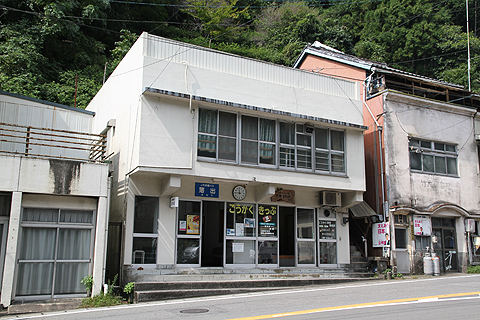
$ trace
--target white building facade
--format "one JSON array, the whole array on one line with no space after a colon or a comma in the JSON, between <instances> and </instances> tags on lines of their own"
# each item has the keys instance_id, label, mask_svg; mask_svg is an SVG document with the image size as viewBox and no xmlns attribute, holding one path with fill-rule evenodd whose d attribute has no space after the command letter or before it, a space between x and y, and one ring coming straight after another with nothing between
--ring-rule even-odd
<instances>
[{"instance_id":1,"label":"white building facade","mask_svg":"<svg viewBox=\"0 0 480 320\"><path fill-rule=\"evenodd\" d=\"M0 91L0 164L3 172L0 181L0 215L1 303L5 308L14 301L37 300L87 296L85 286L79 282L86 276L92 275L94 280L93 293L100 293L104 278L105 256L108 216L108 165L101 162L104 152L91 151L102 145L102 136L90 134L93 113L78 109Z\"/></svg>"},{"instance_id":2,"label":"white building facade","mask_svg":"<svg viewBox=\"0 0 480 320\"><path fill-rule=\"evenodd\" d=\"M107 153L112 154L114 168L110 220L124 226L119 264L124 281L154 279L156 275L214 270L218 272L267 272L283 268L339 268L350 263L349 251L348 208L360 202L365 188L364 169L362 110L359 85L353 82L334 79L162 38L143 33L86 109L95 112L94 131L98 131L108 121L116 122Z\"/></svg>"}]
</instances>

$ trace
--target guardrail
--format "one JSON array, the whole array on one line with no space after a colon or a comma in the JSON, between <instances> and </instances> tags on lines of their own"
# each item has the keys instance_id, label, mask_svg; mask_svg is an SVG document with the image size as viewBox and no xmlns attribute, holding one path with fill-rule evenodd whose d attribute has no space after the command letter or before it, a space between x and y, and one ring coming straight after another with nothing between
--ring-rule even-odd
<instances>
[{"instance_id":1,"label":"guardrail","mask_svg":"<svg viewBox=\"0 0 480 320\"><path fill-rule=\"evenodd\" d=\"M0 153L12 154L26 156L61 159L86 161L91 162L104 162L106 159L106 135L94 134L89 133L47 128L43 128L4 123L0 123Z\"/></svg>"}]
</instances>

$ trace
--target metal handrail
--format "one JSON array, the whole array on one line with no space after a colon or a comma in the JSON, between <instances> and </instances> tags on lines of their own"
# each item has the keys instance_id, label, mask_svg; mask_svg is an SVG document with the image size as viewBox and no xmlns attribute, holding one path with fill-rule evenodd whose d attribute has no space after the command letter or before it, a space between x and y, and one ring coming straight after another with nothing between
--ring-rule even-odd
<instances>
[{"instance_id":1,"label":"metal handrail","mask_svg":"<svg viewBox=\"0 0 480 320\"><path fill-rule=\"evenodd\" d=\"M0 123L0 153L14 154L18 155L75 160L94 162L102 162L106 160L106 135L96 134L91 133L57 129L36 127L5 123ZM69 156L58 154L44 153L40 152L32 153L34 147L43 147L67 150L85 151L85 157ZM24 145L23 150L9 150L3 143L19 145Z\"/></svg>"}]
</instances>

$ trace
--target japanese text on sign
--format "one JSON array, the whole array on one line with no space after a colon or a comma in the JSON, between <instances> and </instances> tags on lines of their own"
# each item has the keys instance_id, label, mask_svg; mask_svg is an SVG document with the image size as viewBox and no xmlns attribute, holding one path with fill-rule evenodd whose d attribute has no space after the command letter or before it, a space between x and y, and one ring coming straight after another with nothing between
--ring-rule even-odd
<instances>
[{"instance_id":1,"label":"japanese text on sign","mask_svg":"<svg viewBox=\"0 0 480 320\"><path fill-rule=\"evenodd\" d=\"M385 247L390 246L389 227L389 223L387 222L385 223L377 223L372 225L372 229L373 247Z\"/></svg>"},{"instance_id":2,"label":"japanese text on sign","mask_svg":"<svg viewBox=\"0 0 480 320\"><path fill-rule=\"evenodd\" d=\"M254 213L254 206L252 205L238 204L234 204L230 203L229 206L228 212L234 214L234 213L239 214L249 214L253 215Z\"/></svg>"},{"instance_id":3,"label":"japanese text on sign","mask_svg":"<svg viewBox=\"0 0 480 320\"><path fill-rule=\"evenodd\" d=\"M219 198L219 186L218 184L200 183L195 183L195 196L202 197L206 197Z\"/></svg>"},{"instance_id":4,"label":"japanese text on sign","mask_svg":"<svg viewBox=\"0 0 480 320\"><path fill-rule=\"evenodd\" d=\"M276 215L277 211L277 207L275 206L259 206L258 209L259 215Z\"/></svg>"}]
</instances>

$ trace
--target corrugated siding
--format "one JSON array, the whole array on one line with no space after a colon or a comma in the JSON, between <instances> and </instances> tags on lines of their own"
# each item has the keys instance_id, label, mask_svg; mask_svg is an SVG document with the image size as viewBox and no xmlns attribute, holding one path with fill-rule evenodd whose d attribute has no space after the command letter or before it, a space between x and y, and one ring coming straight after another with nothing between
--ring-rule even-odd
<instances>
[{"instance_id":1,"label":"corrugated siding","mask_svg":"<svg viewBox=\"0 0 480 320\"><path fill-rule=\"evenodd\" d=\"M0 101L0 123L43 128L64 130L90 133L92 126L92 116L90 115L51 106L37 106L25 104ZM52 155L75 158L88 159L88 152L79 150L33 145L31 145L30 153L50 156ZM0 150L23 153L25 150L25 133L3 131L6 134L19 137L9 137L14 141L18 141L23 143L3 142L0 141ZM0 129L12 129L12 127L4 128L0 125ZM68 141L75 141L73 138ZM82 141L79 138L78 142Z\"/></svg>"},{"instance_id":2,"label":"corrugated siding","mask_svg":"<svg viewBox=\"0 0 480 320\"><path fill-rule=\"evenodd\" d=\"M351 81L333 78L296 69L281 66L252 59L237 56L222 52L199 47L151 35L147 35L146 42L146 55L153 58L170 61L178 63L185 61L191 66L202 68L253 79L287 86L300 88L308 90L356 100L360 99L359 95L356 89L356 83Z\"/></svg>"}]
</instances>

